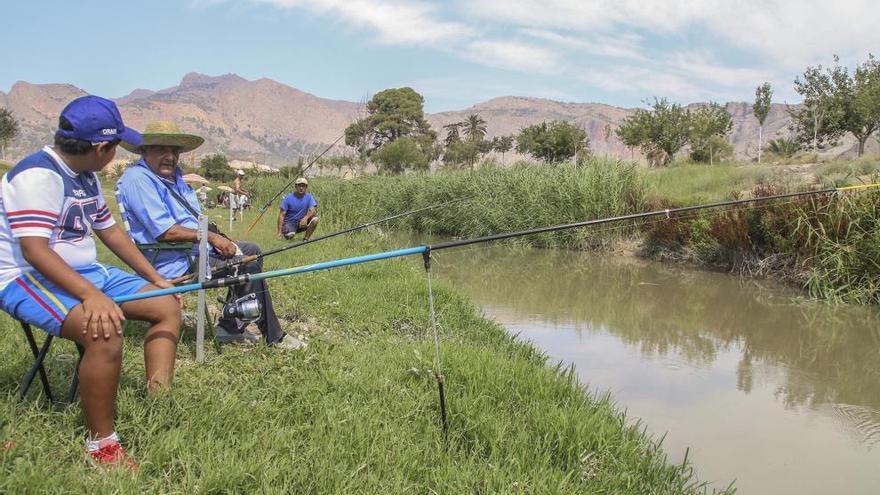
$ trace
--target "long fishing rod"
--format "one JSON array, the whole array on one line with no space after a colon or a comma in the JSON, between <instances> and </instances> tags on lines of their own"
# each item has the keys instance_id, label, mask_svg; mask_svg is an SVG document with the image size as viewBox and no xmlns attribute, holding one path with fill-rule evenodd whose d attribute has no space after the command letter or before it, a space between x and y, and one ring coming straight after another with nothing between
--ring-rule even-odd
<instances>
[{"instance_id":1,"label":"long fishing rod","mask_svg":"<svg viewBox=\"0 0 880 495\"><path fill-rule=\"evenodd\" d=\"M526 236L535 234L565 230L623 221L662 216L669 218L674 214L753 203L761 203L781 199L835 193L880 186L879 184L872 184L789 193L753 198L727 201L644 212L537 228L513 232L419 246L318 263L296 267L252 274L245 274L209 280L203 283L193 283L165 289L161 289L114 298L115 302L119 303L173 294L190 292L203 289L211 289L243 284L248 282L359 264L373 261L420 254L429 256L431 252L475 244Z\"/></svg>"},{"instance_id":2,"label":"long fishing rod","mask_svg":"<svg viewBox=\"0 0 880 495\"><path fill-rule=\"evenodd\" d=\"M259 214L248 228L245 234L249 234L256 225L261 219L271 204L285 191L289 188L298 177L303 175L308 170L325 154L343 138L346 135L343 133L332 143L326 148L305 167L297 172L296 176L278 191L264 206L260 208Z\"/></svg>"},{"instance_id":3,"label":"long fishing rod","mask_svg":"<svg viewBox=\"0 0 880 495\"><path fill-rule=\"evenodd\" d=\"M297 243L264 252L260 254L247 256L236 261L228 261L212 269L212 275L242 264L245 264L256 260L262 258L305 245L314 243L349 233L365 229L372 226L391 221L396 219L453 204L459 202L473 199L473 197L465 197L397 214L380 219L310 239L301 241ZM174 284L178 284L193 279L196 274L186 274L169 281Z\"/></svg>"}]
</instances>

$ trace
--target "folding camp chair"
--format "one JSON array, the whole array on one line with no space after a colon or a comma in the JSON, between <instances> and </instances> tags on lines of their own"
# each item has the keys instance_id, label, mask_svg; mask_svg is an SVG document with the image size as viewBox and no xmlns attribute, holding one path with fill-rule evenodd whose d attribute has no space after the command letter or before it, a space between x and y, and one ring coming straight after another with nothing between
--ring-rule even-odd
<instances>
[{"instance_id":1,"label":"folding camp chair","mask_svg":"<svg viewBox=\"0 0 880 495\"><path fill-rule=\"evenodd\" d=\"M36 375L39 374L44 392L50 403L54 405L63 404L71 404L76 398L78 387L78 369L83 353L82 347L77 344L77 349L79 354L79 358L73 372L73 376L69 389L66 402L56 401L53 394L44 366L44 362L54 337L47 334L42 346L38 348L36 341L31 328L29 324L19 320L26 337L34 358L32 365L23 380L20 387L19 396L20 400L24 400L33 381Z\"/></svg>"}]
</instances>

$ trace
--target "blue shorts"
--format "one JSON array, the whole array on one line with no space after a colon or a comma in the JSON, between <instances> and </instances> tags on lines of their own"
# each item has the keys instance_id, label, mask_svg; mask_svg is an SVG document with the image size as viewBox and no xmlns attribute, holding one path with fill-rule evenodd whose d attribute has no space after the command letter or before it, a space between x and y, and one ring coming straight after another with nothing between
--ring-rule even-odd
<instances>
[{"instance_id":1,"label":"blue shorts","mask_svg":"<svg viewBox=\"0 0 880 495\"><path fill-rule=\"evenodd\" d=\"M0 295L0 308L15 318L40 328L52 335L59 336L62 325L69 311L82 301L65 292L36 271L31 271L23 274L7 285ZM89 267L75 270L110 298L136 293L149 283L140 277L125 272L115 267L96 264Z\"/></svg>"}]
</instances>

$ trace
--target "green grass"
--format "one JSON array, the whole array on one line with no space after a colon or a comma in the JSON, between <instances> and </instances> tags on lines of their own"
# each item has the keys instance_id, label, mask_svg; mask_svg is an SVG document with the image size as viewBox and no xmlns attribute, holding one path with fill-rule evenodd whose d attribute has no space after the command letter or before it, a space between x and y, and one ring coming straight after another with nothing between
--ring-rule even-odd
<instances>
[{"instance_id":1,"label":"green grass","mask_svg":"<svg viewBox=\"0 0 880 495\"><path fill-rule=\"evenodd\" d=\"M865 180L880 174L880 160L876 157L865 156L858 159L847 161L836 161L821 165L816 170L816 176L825 184L832 186L836 186L848 184Z\"/></svg>"},{"instance_id":2,"label":"green grass","mask_svg":"<svg viewBox=\"0 0 880 495\"><path fill-rule=\"evenodd\" d=\"M637 169L634 165L618 161L597 159L586 166L540 166L522 165L509 168L485 167L472 171L460 171L430 175L419 174L391 177L367 177L351 180L315 179L310 188L320 202L319 213L339 220L341 225L355 225L406 211L443 203L460 198L468 199L421 215L411 216L395 221L394 228L451 237L474 237L625 213L638 209L642 203L642 189ZM582 231L572 235L559 236L549 235L535 236L523 241L536 245L576 247L592 241L591 232ZM258 190L273 191L273 186L268 178L256 183ZM278 216L274 205L271 216Z\"/></svg>"},{"instance_id":3,"label":"green grass","mask_svg":"<svg viewBox=\"0 0 880 495\"><path fill-rule=\"evenodd\" d=\"M262 347L209 349L206 363L194 363L193 330L187 330L179 351L174 388L156 397L145 397L140 347L143 327L129 325L118 405L118 430L143 469L137 474L96 470L85 463L82 452L83 426L77 406L54 412L44 408L43 400L15 401L16 386L30 360L22 334L7 316L0 317L0 350L5 358L0 373L0 442L13 442L0 449L0 492L118 493L693 493L705 491L686 465L670 465L656 443L643 435L641 425L623 416L609 396L586 393L572 371L550 365L535 349L508 336L501 327L479 317L475 308L451 286L437 282L435 289L450 412L449 444L445 446L438 424L438 405L428 320L425 278L420 259L410 257L271 281L277 310L294 332L309 335L311 346L302 353L281 353ZM268 270L391 248L378 235L364 233L293 250L266 260ZM58 342L47 364L56 384L65 382L74 350L68 342ZM251 238L267 249L275 246L274 219L265 219ZM325 212L323 232L346 225ZM237 237L253 217L252 213L231 233Z\"/></svg>"}]
</instances>

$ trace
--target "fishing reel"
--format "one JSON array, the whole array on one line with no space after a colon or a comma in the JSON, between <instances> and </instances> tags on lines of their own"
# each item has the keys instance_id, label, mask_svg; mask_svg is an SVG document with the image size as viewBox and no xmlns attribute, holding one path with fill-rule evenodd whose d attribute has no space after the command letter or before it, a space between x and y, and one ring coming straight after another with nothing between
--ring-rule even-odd
<instances>
[{"instance_id":1,"label":"fishing reel","mask_svg":"<svg viewBox=\"0 0 880 495\"><path fill-rule=\"evenodd\" d=\"M253 321L260 318L262 314L262 308L258 299L255 293L251 293L239 298L225 302L222 313L224 318L237 318L244 321Z\"/></svg>"}]
</instances>

